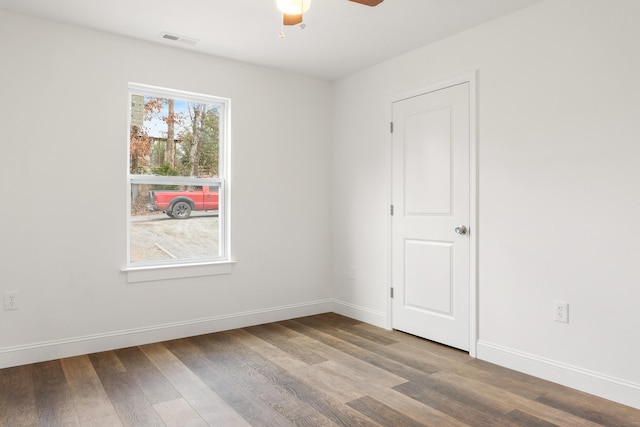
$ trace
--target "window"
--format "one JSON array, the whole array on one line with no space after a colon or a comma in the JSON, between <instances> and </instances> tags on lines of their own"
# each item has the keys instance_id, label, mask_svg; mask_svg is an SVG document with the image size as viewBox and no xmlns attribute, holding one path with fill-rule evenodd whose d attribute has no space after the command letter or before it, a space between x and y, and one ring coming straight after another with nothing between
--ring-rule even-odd
<instances>
[{"instance_id":1,"label":"window","mask_svg":"<svg viewBox=\"0 0 640 427\"><path fill-rule=\"evenodd\" d=\"M128 147L129 158L128 177L128 233L127 270L196 265L228 261L229 251L228 228L228 188L226 156L228 145L228 100L210 96L135 84L129 84L130 115Z\"/></svg>"}]
</instances>

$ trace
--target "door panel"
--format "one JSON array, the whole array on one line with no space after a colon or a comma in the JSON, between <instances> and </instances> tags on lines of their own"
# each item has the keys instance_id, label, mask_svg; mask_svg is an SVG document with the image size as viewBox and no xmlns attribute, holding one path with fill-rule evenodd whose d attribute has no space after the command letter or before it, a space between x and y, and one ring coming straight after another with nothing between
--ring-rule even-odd
<instances>
[{"instance_id":1,"label":"door panel","mask_svg":"<svg viewBox=\"0 0 640 427\"><path fill-rule=\"evenodd\" d=\"M449 214L451 209L451 117L449 108L445 108L413 115L405 118L405 140L403 145L405 168L405 211L407 215L426 214Z\"/></svg>"},{"instance_id":2,"label":"door panel","mask_svg":"<svg viewBox=\"0 0 640 427\"><path fill-rule=\"evenodd\" d=\"M452 315L452 295L453 291L451 270L453 245L449 243L412 240L405 240L405 279L404 306L416 310L448 315Z\"/></svg>"},{"instance_id":3,"label":"door panel","mask_svg":"<svg viewBox=\"0 0 640 427\"><path fill-rule=\"evenodd\" d=\"M463 83L393 103L393 160L392 199L395 210L392 220L392 285L394 289L392 324L393 328L469 351L469 332L470 240L468 234L457 234L454 229L461 225L469 227L470 209L470 148L469 83Z\"/></svg>"}]
</instances>

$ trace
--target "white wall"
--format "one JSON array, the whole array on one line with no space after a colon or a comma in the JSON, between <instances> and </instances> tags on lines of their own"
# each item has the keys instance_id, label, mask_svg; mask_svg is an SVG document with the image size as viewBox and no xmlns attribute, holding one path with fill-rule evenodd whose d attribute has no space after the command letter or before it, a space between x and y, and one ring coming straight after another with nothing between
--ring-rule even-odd
<instances>
[{"instance_id":1,"label":"white wall","mask_svg":"<svg viewBox=\"0 0 640 427\"><path fill-rule=\"evenodd\" d=\"M334 86L333 195L333 297L338 301L337 310L382 325L387 325L389 273L388 215L390 176L390 97L478 69L479 271L479 357L640 407L640 309L640 243L636 231L640 210L640 48L640 3L636 0L550 0L342 79ZM553 300L570 302L570 324L553 322ZM355 266L355 281L349 278L349 267Z\"/></svg>"},{"instance_id":2,"label":"white wall","mask_svg":"<svg viewBox=\"0 0 640 427\"><path fill-rule=\"evenodd\" d=\"M330 151L330 83L167 47L0 12L0 192L3 201L0 225L0 292L18 290L21 306L17 311L0 311L0 367L80 353L330 310L329 265L329 216L327 212ZM128 81L232 98L232 251L237 263L231 274L129 285L120 269L126 264L126 198Z\"/></svg>"}]
</instances>

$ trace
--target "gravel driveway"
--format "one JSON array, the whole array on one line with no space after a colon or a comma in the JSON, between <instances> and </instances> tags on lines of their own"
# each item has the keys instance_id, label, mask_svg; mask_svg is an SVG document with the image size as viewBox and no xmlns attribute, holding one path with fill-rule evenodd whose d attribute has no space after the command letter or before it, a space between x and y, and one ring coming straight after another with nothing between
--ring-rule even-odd
<instances>
[{"instance_id":1,"label":"gravel driveway","mask_svg":"<svg viewBox=\"0 0 640 427\"><path fill-rule=\"evenodd\" d=\"M131 262L209 257L218 255L219 247L219 220L217 214L211 213L195 213L192 217L182 220L172 219L163 214L132 217L130 231L131 253Z\"/></svg>"}]
</instances>

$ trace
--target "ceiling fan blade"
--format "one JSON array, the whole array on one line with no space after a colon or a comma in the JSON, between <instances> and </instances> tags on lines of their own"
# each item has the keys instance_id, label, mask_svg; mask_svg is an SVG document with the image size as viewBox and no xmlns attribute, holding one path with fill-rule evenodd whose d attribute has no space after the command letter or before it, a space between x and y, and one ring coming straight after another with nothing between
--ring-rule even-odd
<instances>
[{"instance_id":1,"label":"ceiling fan blade","mask_svg":"<svg viewBox=\"0 0 640 427\"><path fill-rule=\"evenodd\" d=\"M374 6L376 6L382 2L384 0L350 0L350 1L365 5L373 7Z\"/></svg>"},{"instance_id":2,"label":"ceiling fan blade","mask_svg":"<svg viewBox=\"0 0 640 427\"><path fill-rule=\"evenodd\" d=\"M287 14L283 14L283 25L287 25L288 26L292 25L296 25L303 22L303 16L302 14L296 15Z\"/></svg>"}]
</instances>

